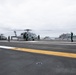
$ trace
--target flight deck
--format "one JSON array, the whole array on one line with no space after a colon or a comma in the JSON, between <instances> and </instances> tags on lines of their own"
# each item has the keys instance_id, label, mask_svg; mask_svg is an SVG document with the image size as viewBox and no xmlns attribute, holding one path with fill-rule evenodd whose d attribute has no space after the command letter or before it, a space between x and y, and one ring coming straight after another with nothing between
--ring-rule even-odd
<instances>
[{"instance_id":1,"label":"flight deck","mask_svg":"<svg viewBox=\"0 0 76 75\"><path fill-rule=\"evenodd\" d=\"M76 63L75 65L76 61L76 44L75 42L73 43L69 42L65 42L49 41L9 41L11 42L5 41L0 41L0 75L22 75L20 74L25 75L76 75Z\"/></svg>"}]
</instances>

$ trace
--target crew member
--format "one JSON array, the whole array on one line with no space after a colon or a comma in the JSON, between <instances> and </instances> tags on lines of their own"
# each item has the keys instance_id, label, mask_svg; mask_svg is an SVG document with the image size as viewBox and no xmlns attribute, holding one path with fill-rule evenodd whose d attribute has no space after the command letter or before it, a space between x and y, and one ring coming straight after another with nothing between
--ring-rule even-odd
<instances>
[{"instance_id":1,"label":"crew member","mask_svg":"<svg viewBox=\"0 0 76 75\"><path fill-rule=\"evenodd\" d=\"M38 35L38 40L40 40L40 35Z\"/></svg>"},{"instance_id":2,"label":"crew member","mask_svg":"<svg viewBox=\"0 0 76 75\"><path fill-rule=\"evenodd\" d=\"M71 32L71 42L73 42L73 32Z\"/></svg>"},{"instance_id":3,"label":"crew member","mask_svg":"<svg viewBox=\"0 0 76 75\"><path fill-rule=\"evenodd\" d=\"M10 42L10 36L8 36L8 42Z\"/></svg>"}]
</instances>

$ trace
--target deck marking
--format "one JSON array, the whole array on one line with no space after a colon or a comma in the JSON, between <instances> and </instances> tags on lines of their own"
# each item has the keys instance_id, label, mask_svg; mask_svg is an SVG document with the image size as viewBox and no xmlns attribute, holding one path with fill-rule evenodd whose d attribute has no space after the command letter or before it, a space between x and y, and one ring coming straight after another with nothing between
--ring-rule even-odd
<instances>
[{"instance_id":1,"label":"deck marking","mask_svg":"<svg viewBox=\"0 0 76 75\"><path fill-rule=\"evenodd\" d=\"M63 57L76 58L76 53L72 53L64 52L50 51L43 50L33 49L21 48L14 47L4 46L0 46L0 48L9 49L18 51L22 51L27 52L40 54L50 55Z\"/></svg>"}]
</instances>

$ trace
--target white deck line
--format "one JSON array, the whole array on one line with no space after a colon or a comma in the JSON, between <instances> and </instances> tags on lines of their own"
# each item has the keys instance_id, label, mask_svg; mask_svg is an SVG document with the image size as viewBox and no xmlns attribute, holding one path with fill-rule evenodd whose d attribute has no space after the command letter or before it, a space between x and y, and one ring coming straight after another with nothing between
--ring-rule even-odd
<instances>
[{"instance_id":1,"label":"white deck line","mask_svg":"<svg viewBox=\"0 0 76 75\"><path fill-rule=\"evenodd\" d=\"M16 48L14 47L4 46L0 46L0 48L9 49Z\"/></svg>"}]
</instances>

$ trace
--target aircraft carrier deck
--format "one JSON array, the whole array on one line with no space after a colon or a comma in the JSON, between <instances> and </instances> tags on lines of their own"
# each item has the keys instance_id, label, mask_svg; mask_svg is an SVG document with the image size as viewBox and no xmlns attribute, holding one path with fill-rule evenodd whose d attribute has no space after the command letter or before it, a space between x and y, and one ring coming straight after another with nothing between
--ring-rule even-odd
<instances>
[{"instance_id":1,"label":"aircraft carrier deck","mask_svg":"<svg viewBox=\"0 0 76 75\"><path fill-rule=\"evenodd\" d=\"M9 41L0 41L0 75L76 75L76 42L71 42L55 41L13 41L7 42Z\"/></svg>"}]
</instances>

